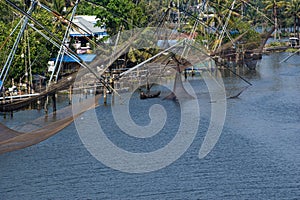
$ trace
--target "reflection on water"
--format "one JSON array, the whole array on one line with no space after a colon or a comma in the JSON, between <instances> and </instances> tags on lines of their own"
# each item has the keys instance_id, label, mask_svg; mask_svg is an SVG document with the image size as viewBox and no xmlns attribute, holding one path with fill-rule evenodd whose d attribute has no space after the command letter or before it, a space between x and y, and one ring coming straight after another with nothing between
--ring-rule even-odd
<instances>
[{"instance_id":1,"label":"reflection on water","mask_svg":"<svg viewBox=\"0 0 300 200\"><path fill-rule=\"evenodd\" d=\"M225 125L220 139L211 153L205 158L200 160L197 155L207 129L210 113L210 98L204 82L190 78L190 82L197 90L201 113L200 126L196 138L186 153L179 159L169 166L161 170L144 174L129 174L110 169L92 157L82 144L76 132L74 123L53 137L37 145L21 150L0 155L0 191L1 199L68 199L298 199L300 195L300 173L299 169L300 159L300 111L299 107L300 97L300 56L296 55L282 65L278 63L288 56L288 53L278 53L264 56L257 67L257 72L243 71L243 76L253 84L236 99L227 99L227 115ZM173 130L177 128L179 120L178 104L158 99L154 101L146 100L137 108L132 110L132 116L138 123L145 124L149 123L148 108L154 103L160 103L164 105L170 117L166 128L156 137L151 138L147 141L135 139L119 132L118 128L109 120L111 117L110 106L101 106L96 109L97 116L109 134L109 138L120 147L134 151L152 151L164 145L174 137ZM235 93L248 84L227 72L224 81L228 94ZM33 115L39 116L38 111L25 111L15 114L13 119L0 119L5 123L12 126L23 121L29 121ZM137 98L132 100L132 105L139 102Z\"/></svg>"}]
</instances>

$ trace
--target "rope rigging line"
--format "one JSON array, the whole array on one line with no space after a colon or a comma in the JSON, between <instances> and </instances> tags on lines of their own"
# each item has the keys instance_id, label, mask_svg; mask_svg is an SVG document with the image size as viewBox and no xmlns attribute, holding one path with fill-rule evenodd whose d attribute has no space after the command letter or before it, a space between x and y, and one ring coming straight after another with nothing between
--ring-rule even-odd
<instances>
[{"instance_id":1,"label":"rope rigging line","mask_svg":"<svg viewBox=\"0 0 300 200\"><path fill-rule=\"evenodd\" d=\"M63 17L56 12L52 11L53 14L61 20L68 21L68 22L74 24L70 21L72 20L68 20ZM100 5L90 1L86 1L94 5L99 6L103 8L105 7L102 6ZM51 9L46 7L46 8L50 13ZM122 18L125 22L129 23L128 21ZM105 68L106 70L109 66L108 64L107 67ZM115 13L111 13L114 14L116 17L116 14ZM115 56L113 55L112 55L111 58ZM131 22L130 24L134 26ZM112 62L109 62L110 65ZM163 16L163 17L164 18L166 15ZM44 5L43 7L45 7ZM107 9L105 8L107 10L109 9Z\"/></svg>"},{"instance_id":2,"label":"rope rigging line","mask_svg":"<svg viewBox=\"0 0 300 200\"><path fill-rule=\"evenodd\" d=\"M280 64L287 61L289 59L293 56L300 52L300 47L299 49L287 57L283 59L283 60L279 62Z\"/></svg>"},{"instance_id":3,"label":"rope rigging line","mask_svg":"<svg viewBox=\"0 0 300 200\"><path fill-rule=\"evenodd\" d=\"M54 74L55 70L57 67L58 60L60 56L63 58L64 56L63 46L61 46L57 57L55 63L54 68L52 72L51 76L49 80L49 84L50 84ZM66 41L71 27L71 23L69 22L63 38L62 42L64 45ZM79 0L76 0L74 7L73 7L71 16L69 21L73 21L74 16L79 2ZM60 71L63 59L61 59L60 58L60 63L59 61L57 72L55 81L57 82L59 73Z\"/></svg>"},{"instance_id":4,"label":"rope rigging line","mask_svg":"<svg viewBox=\"0 0 300 200\"><path fill-rule=\"evenodd\" d=\"M140 67L150 61L157 58L157 56L155 55L143 62L138 64L134 67L130 69L125 72L122 73L118 76L114 78L115 80L119 79L126 74L129 73L134 70ZM167 15L170 10L169 7L164 13L161 18L159 22L159 26L157 27L155 33L154 31L154 35L159 32L159 28L163 25L167 17ZM117 57L115 56L114 56L116 48L116 45L113 52L113 55L110 57ZM111 62L103 69L105 70L110 66L108 65L112 63ZM119 34L118 32L116 44L118 42ZM160 55L162 52L159 53L159 54ZM170 49L173 48L172 46ZM171 37L170 35L169 38ZM164 50L163 52L165 52ZM143 53L145 53L144 51ZM130 43L129 44L130 46Z\"/></svg>"},{"instance_id":5,"label":"rope rigging line","mask_svg":"<svg viewBox=\"0 0 300 200\"><path fill-rule=\"evenodd\" d=\"M122 73L117 77L120 78L125 75L138 68L146 63L147 63L152 60L156 58L162 54L177 46L182 43L182 41L178 43L177 43L170 47L160 52L154 56L153 56L150 58L144 61L132 68L131 68L128 70Z\"/></svg>"},{"instance_id":6,"label":"rope rigging line","mask_svg":"<svg viewBox=\"0 0 300 200\"><path fill-rule=\"evenodd\" d=\"M50 12L54 15L59 19L65 22L66 20L70 25L70 23L74 26L75 24L75 29L78 28L80 28L81 30L81 28L77 26L77 25L72 22L72 20L68 20L62 16L58 14L58 13L54 11L42 4L39 5L41 6L46 9L46 10ZM108 10L108 9L100 5L90 1L87 1L87 2L97 6L99 6L107 10ZM122 18L125 22L129 23L134 26L133 24ZM106 69L110 66L108 65L105 69ZM87 39L90 41L92 41L89 38ZM96 45L99 47L99 46L97 43ZM115 15L117 14L111 13ZM113 56L112 54L111 59ZM80 29L79 32L81 32ZM110 64L112 63L110 62L109 62ZM84 29L83 31L85 31Z\"/></svg>"},{"instance_id":7,"label":"rope rigging line","mask_svg":"<svg viewBox=\"0 0 300 200\"><path fill-rule=\"evenodd\" d=\"M73 22L62 15L55 11L43 4L39 2L39 6L49 12L59 20L63 23L61 24L71 24L72 28L73 29L77 31L82 34L84 33L84 34L84 38L92 44L99 48L102 47L99 45L91 39L89 37L85 36L85 34L89 35L89 32L88 32L84 29L74 23ZM76 4L75 4L72 9L71 11L73 11L73 9Z\"/></svg>"},{"instance_id":8,"label":"rope rigging line","mask_svg":"<svg viewBox=\"0 0 300 200\"><path fill-rule=\"evenodd\" d=\"M221 35L220 35L218 40L219 42L217 49L219 49L221 47L222 39L223 41L225 31L227 28L229 21L230 18L232 13L232 10L236 1L237 0L234 0L231 6L231 10L230 10L224 25L223 26L221 33ZM216 47L215 47L213 51L217 50L216 49Z\"/></svg>"},{"instance_id":9,"label":"rope rigging line","mask_svg":"<svg viewBox=\"0 0 300 200\"><path fill-rule=\"evenodd\" d=\"M227 98L233 99L231 98L236 98L244 91L250 86L254 85L243 77L232 70L227 66L225 65L226 68L225 69L229 70L231 72L246 83L249 85L247 86L246 86L237 94L229 97ZM205 55L212 59L218 64L223 64L221 63L220 63L210 55L205 52L202 50L198 48L194 45L190 45L191 47L196 49L197 50L198 50L204 54Z\"/></svg>"},{"instance_id":10,"label":"rope rigging line","mask_svg":"<svg viewBox=\"0 0 300 200\"><path fill-rule=\"evenodd\" d=\"M19 43L24 32L29 19L30 18L27 16L31 16L32 11L33 12L35 5L35 3L32 3L30 7L27 12L23 11L25 14L26 12L26 16L20 30L16 40L15 41L13 46L10 52L8 59L7 59L5 64L2 69L0 76L0 89L2 89L4 83L7 76L9 70L11 66L11 64L15 55L16 50Z\"/></svg>"},{"instance_id":11,"label":"rope rigging line","mask_svg":"<svg viewBox=\"0 0 300 200\"><path fill-rule=\"evenodd\" d=\"M39 22L30 15L21 9L12 2L10 0L6 0L6 2L18 11L23 15L27 17L33 22L39 26L44 30L52 37L51 42L53 38L54 39L55 39L57 43L63 46L64 46L65 50L69 51L70 52L75 56L77 60L75 60L76 62L81 63L81 65L88 69L104 86L114 91L119 95L108 83L106 83L105 79L101 76L99 77L94 70L91 69L83 60L68 47L59 40L55 35Z\"/></svg>"},{"instance_id":12,"label":"rope rigging line","mask_svg":"<svg viewBox=\"0 0 300 200\"><path fill-rule=\"evenodd\" d=\"M244 0L239 0L248 5L254 10L260 14L269 21L273 24L274 24L276 23L265 14L259 10L258 11L258 7L256 8L248 2Z\"/></svg>"},{"instance_id":13,"label":"rope rigging line","mask_svg":"<svg viewBox=\"0 0 300 200\"><path fill-rule=\"evenodd\" d=\"M10 36L7 36L5 40L2 44L0 48L0 52L2 49L9 40L13 34L19 26L24 18L23 16L23 19L21 19L11 32L9 35Z\"/></svg>"},{"instance_id":14,"label":"rope rigging line","mask_svg":"<svg viewBox=\"0 0 300 200\"><path fill-rule=\"evenodd\" d=\"M203 23L203 21L196 16L194 15L190 12L184 9L180 10L184 13L198 21L199 21L199 23L203 26L207 28L215 28L211 26ZM214 4L219 6L230 11L235 11L235 9L229 7L225 7L224 5L214 3L213 1L206 2L207 6L209 4ZM225 32L228 37L231 41L232 44L234 44L235 39L232 39L228 31L229 30L225 30ZM266 15L259 11L260 10L254 9L261 14L270 21L274 24L271 19L269 19ZM250 17L244 16L242 17L244 18L248 18ZM254 7L251 5L250 4L248 5L253 7L252 8ZM218 19L219 21L220 23L220 19ZM242 20L242 19L243 18L239 19ZM218 24L221 25L223 24ZM216 33L217 35L217 32Z\"/></svg>"}]
</instances>

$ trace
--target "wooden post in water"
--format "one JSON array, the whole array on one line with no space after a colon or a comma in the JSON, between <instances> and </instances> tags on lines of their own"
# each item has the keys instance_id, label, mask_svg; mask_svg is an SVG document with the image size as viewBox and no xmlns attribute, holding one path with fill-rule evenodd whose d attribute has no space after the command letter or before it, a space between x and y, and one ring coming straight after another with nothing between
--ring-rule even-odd
<instances>
[{"instance_id":1,"label":"wooden post in water","mask_svg":"<svg viewBox=\"0 0 300 200\"><path fill-rule=\"evenodd\" d=\"M56 111L56 93L52 94L52 99L53 109L53 113L57 112Z\"/></svg>"},{"instance_id":2,"label":"wooden post in water","mask_svg":"<svg viewBox=\"0 0 300 200\"><path fill-rule=\"evenodd\" d=\"M235 67L236 73L240 74L239 73L239 68L241 63L240 60L240 50L238 49L236 53L236 59L235 63L236 61L236 66Z\"/></svg>"},{"instance_id":3,"label":"wooden post in water","mask_svg":"<svg viewBox=\"0 0 300 200\"><path fill-rule=\"evenodd\" d=\"M114 97L115 99L114 88L115 88L114 85L114 78L112 74L111 80L110 78L111 84L112 89L113 89L111 93L112 95L111 94L112 101L111 99L113 105L114 103Z\"/></svg>"},{"instance_id":4,"label":"wooden post in water","mask_svg":"<svg viewBox=\"0 0 300 200\"><path fill-rule=\"evenodd\" d=\"M105 84L103 84L103 101L106 106L107 102L107 88L106 84L108 83L107 79L108 79L106 72L105 74Z\"/></svg>"},{"instance_id":5,"label":"wooden post in water","mask_svg":"<svg viewBox=\"0 0 300 200\"><path fill-rule=\"evenodd\" d=\"M3 85L3 97L2 102L4 105L6 100L5 97L5 89Z\"/></svg>"},{"instance_id":6,"label":"wooden post in water","mask_svg":"<svg viewBox=\"0 0 300 200\"><path fill-rule=\"evenodd\" d=\"M41 100L39 98L37 101L37 110L41 110Z\"/></svg>"},{"instance_id":7,"label":"wooden post in water","mask_svg":"<svg viewBox=\"0 0 300 200\"><path fill-rule=\"evenodd\" d=\"M107 89L105 85L104 84L103 93L103 97L104 99L103 100L105 105L107 102Z\"/></svg>"},{"instance_id":8,"label":"wooden post in water","mask_svg":"<svg viewBox=\"0 0 300 200\"><path fill-rule=\"evenodd\" d=\"M69 90L69 104L71 104L72 100L72 85L70 85Z\"/></svg>"},{"instance_id":9,"label":"wooden post in water","mask_svg":"<svg viewBox=\"0 0 300 200\"><path fill-rule=\"evenodd\" d=\"M45 113L47 116L48 112L48 96L47 94L46 99L44 103L44 107Z\"/></svg>"}]
</instances>

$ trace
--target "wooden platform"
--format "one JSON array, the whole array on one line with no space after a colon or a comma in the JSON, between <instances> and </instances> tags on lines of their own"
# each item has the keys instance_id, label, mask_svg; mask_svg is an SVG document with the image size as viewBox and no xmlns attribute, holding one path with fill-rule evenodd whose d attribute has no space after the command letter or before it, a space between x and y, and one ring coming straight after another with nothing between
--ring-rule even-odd
<instances>
[{"instance_id":1,"label":"wooden platform","mask_svg":"<svg viewBox=\"0 0 300 200\"><path fill-rule=\"evenodd\" d=\"M2 101L3 103L3 99L5 101L12 101L26 99L31 97L40 95L39 93L36 93L32 94L24 94L20 95L6 96L5 98L1 97L0 98L0 102L1 100L0 105Z\"/></svg>"},{"instance_id":2,"label":"wooden platform","mask_svg":"<svg viewBox=\"0 0 300 200\"><path fill-rule=\"evenodd\" d=\"M37 94L32 94L27 96L27 98L23 98L19 99L17 97L21 95L16 95L16 98L13 99L7 98L11 100L9 101L0 101L0 112L8 112L21 109L27 106L31 103L45 98L50 95L54 94L58 91L62 90L69 87L74 83L76 75L76 73L73 74L60 80L56 83L51 84L47 89Z\"/></svg>"}]
</instances>

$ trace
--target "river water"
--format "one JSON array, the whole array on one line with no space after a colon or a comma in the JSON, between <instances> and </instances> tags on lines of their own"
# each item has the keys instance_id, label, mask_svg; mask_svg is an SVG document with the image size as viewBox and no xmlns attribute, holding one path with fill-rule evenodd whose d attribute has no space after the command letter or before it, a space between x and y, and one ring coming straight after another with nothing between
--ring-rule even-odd
<instances>
[{"instance_id":1,"label":"river water","mask_svg":"<svg viewBox=\"0 0 300 200\"><path fill-rule=\"evenodd\" d=\"M199 129L191 145L179 159L164 168L145 173L127 173L108 167L93 157L85 147L78 134L74 123L46 141L24 149L0 155L0 199L300 199L300 136L299 132L300 128L300 55L295 55L286 62L279 64L289 53L275 53L268 55L264 55L255 72L244 71L243 76L253 84L237 98L227 100L227 108L226 119L221 136L213 149L206 157L199 159L198 154L208 126L211 106L210 97L204 83L194 78L189 78L189 83L203 88L196 92L199 102L201 114ZM161 104L166 108L168 116L165 126L158 135L149 138L139 139L123 134L112 120L111 105L96 107L96 115L109 139L121 148L133 152L150 152L162 148L175 137L180 121L180 109L177 103L160 99L149 99L142 101L133 97L131 101L131 114L136 123L142 125L149 123L149 107L155 103ZM14 114L13 118L1 118L1 121L11 127L17 124L41 115L42 111L21 111ZM232 75L223 78L229 96L248 84Z\"/></svg>"}]
</instances>

